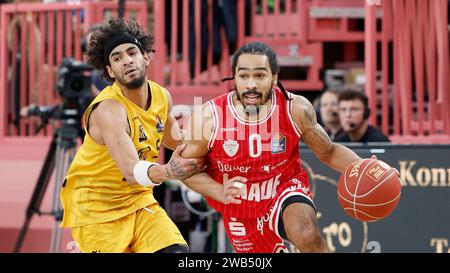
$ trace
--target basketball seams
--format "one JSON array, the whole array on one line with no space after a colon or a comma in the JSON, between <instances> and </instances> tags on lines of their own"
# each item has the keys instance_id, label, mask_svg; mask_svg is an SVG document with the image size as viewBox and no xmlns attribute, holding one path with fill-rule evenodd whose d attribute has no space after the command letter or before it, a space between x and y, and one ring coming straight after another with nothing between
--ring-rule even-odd
<instances>
[{"instance_id":1,"label":"basketball seams","mask_svg":"<svg viewBox=\"0 0 450 273\"><path fill-rule=\"evenodd\" d=\"M386 202L374 204L370 204L360 203L352 202L344 197L338 193L338 196L343 200L349 203L352 203L354 208L356 206L354 205L369 207L375 207L385 205L393 202L398 199L401 195L401 191L397 196L390 200Z\"/></svg>"},{"instance_id":2,"label":"basketball seams","mask_svg":"<svg viewBox=\"0 0 450 273\"><path fill-rule=\"evenodd\" d=\"M351 164L346 168L344 176L344 187L347 192L350 196L353 196L351 192L349 190L347 184L347 180L348 172L351 166L353 166L353 164ZM354 212L354 216L356 217L356 215ZM360 161L364 161L364 159L363 159ZM339 192L338 193L339 195Z\"/></svg>"},{"instance_id":3,"label":"basketball seams","mask_svg":"<svg viewBox=\"0 0 450 273\"><path fill-rule=\"evenodd\" d=\"M394 172L393 169L388 170L393 172L390 172L392 173L387 176L379 183L374 187L364 194L360 195L357 195L355 196L359 198L367 196L369 194L373 191L377 189L379 187L385 182L394 174L395 174L395 170Z\"/></svg>"},{"instance_id":4,"label":"basketball seams","mask_svg":"<svg viewBox=\"0 0 450 273\"><path fill-rule=\"evenodd\" d=\"M355 217L359 220L360 220L357 214L356 213L356 203L355 205L356 199L356 194L358 190L359 184L362 178L362 175L360 175L356 184L355 189L355 194L351 194L353 197L353 208L355 212ZM364 174L369 165L373 164L372 165L372 166L377 163L376 162L375 160L372 162L370 162L367 164L366 165L361 173L362 174Z\"/></svg>"},{"instance_id":5,"label":"basketball seams","mask_svg":"<svg viewBox=\"0 0 450 273\"><path fill-rule=\"evenodd\" d=\"M353 210L353 213L356 215L356 212L360 213L366 216L367 217L373 218L371 219L373 220L367 220L363 222L372 222L377 221L383 219L383 217L376 217L366 213L360 210L356 210L356 209L354 210L351 208L347 208L343 210Z\"/></svg>"},{"instance_id":6,"label":"basketball seams","mask_svg":"<svg viewBox=\"0 0 450 273\"><path fill-rule=\"evenodd\" d=\"M343 174L341 174L340 182L337 193L339 202L341 206L347 214L358 221L367 222L374 222L382 219L393 212L399 201L401 196L401 191L396 183L399 183L395 171L392 167L383 165L378 160L370 159L362 159L361 161L355 162L348 166ZM374 177L366 173L375 168L378 174L381 173L377 166L383 167L384 171L383 175ZM349 177L349 174L354 174L356 171L360 177ZM360 165L358 169L356 167L358 163ZM401 182L400 187L401 190Z\"/></svg>"},{"instance_id":7,"label":"basketball seams","mask_svg":"<svg viewBox=\"0 0 450 273\"><path fill-rule=\"evenodd\" d=\"M369 162L368 165L367 163L363 170L360 174L356 184L355 186L355 190L353 194L350 195L355 198L356 197L357 197L356 193L357 193L359 185L359 183L360 183L363 176L366 170L369 166L370 164L371 166L369 167L371 167L376 164L376 163L375 159L373 162Z\"/></svg>"},{"instance_id":8,"label":"basketball seams","mask_svg":"<svg viewBox=\"0 0 450 273\"><path fill-rule=\"evenodd\" d=\"M348 170L351 168L349 167L354 165L352 164L351 164L346 168L344 178L344 186L347 192L350 196L354 196L353 195L349 190L347 186L347 182ZM359 161L364 161L364 159L363 159ZM363 164L362 162L361 164Z\"/></svg>"},{"instance_id":9,"label":"basketball seams","mask_svg":"<svg viewBox=\"0 0 450 273\"><path fill-rule=\"evenodd\" d=\"M344 175L344 187L348 194L349 192L350 196L351 194L348 189L347 184L347 174L349 167L353 164L350 164L346 169Z\"/></svg>"}]
</instances>

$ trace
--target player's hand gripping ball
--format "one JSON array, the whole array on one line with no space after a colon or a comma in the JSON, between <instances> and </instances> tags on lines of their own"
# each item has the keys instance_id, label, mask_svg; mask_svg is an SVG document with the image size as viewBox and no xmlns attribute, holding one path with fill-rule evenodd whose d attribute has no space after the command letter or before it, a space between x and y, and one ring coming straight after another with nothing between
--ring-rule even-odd
<instances>
[{"instance_id":1,"label":"player's hand gripping ball","mask_svg":"<svg viewBox=\"0 0 450 273\"><path fill-rule=\"evenodd\" d=\"M340 204L346 213L355 219L366 222L374 222L383 219L393 212L400 199L402 183L399 178L396 170L384 162L373 158L356 161L349 165L340 177L337 190L338 198Z\"/></svg>"}]
</instances>

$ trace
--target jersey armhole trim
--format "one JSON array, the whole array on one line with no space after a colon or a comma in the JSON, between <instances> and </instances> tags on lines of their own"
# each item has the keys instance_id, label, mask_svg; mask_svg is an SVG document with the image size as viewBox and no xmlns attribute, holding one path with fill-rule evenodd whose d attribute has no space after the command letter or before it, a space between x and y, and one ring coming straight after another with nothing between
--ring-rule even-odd
<instances>
[{"instance_id":1,"label":"jersey armhole trim","mask_svg":"<svg viewBox=\"0 0 450 273\"><path fill-rule=\"evenodd\" d=\"M296 134L299 138L301 137L302 133L298 126L297 125L294 121L292 117L292 101L293 99L291 95L289 95L291 99L292 100L287 100L287 111L288 117L290 121L291 125L294 130Z\"/></svg>"},{"instance_id":2,"label":"jersey armhole trim","mask_svg":"<svg viewBox=\"0 0 450 273\"><path fill-rule=\"evenodd\" d=\"M209 138L208 145L208 150L210 150L213 148L215 140L216 139L219 125L218 114L215 106L213 102L211 101L208 102L213 118L213 128L210 139Z\"/></svg>"},{"instance_id":3,"label":"jersey armhole trim","mask_svg":"<svg viewBox=\"0 0 450 273\"><path fill-rule=\"evenodd\" d=\"M84 129L87 136L92 139L93 142L99 145L104 146L106 145L104 144L100 144L96 142L95 141L90 135L89 132L89 119L92 113L99 104L100 103L106 100L110 99L120 103L126 109L126 107L120 100L113 98L108 98L101 100L89 106L85 113L84 121L85 123ZM133 141L136 135L134 130L134 126L132 126L130 112L126 111L127 115L127 123L129 127L130 131L130 137Z\"/></svg>"}]
</instances>

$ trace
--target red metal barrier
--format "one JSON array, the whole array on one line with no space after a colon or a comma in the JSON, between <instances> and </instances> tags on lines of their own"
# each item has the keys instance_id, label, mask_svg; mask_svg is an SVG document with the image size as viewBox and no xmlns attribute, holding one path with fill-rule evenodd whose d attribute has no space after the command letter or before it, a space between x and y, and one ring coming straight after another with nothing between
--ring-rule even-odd
<instances>
[{"instance_id":1,"label":"red metal barrier","mask_svg":"<svg viewBox=\"0 0 450 273\"><path fill-rule=\"evenodd\" d=\"M357 24L365 20L365 13L364 4L368 1L356 0L347 0L343 1L339 0L312 0L309 5L309 16L308 25L309 39L312 41L331 42L354 41L364 41L365 37L364 29L358 29ZM379 20L382 16L381 10L376 10L376 16ZM375 33L377 40L381 39L381 33Z\"/></svg>"},{"instance_id":2,"label":"red metal barrier","mask_svg":"<svg viewBox=\"0 0 450 273\"><path fill-rule=\"evenodd\" d=\"M375 5L366 4L366 77L366 92L369 96L371 109L377 109L382 114L381 127L384 133L391 135L391 140L397 143L450 143L450 97L449 68L450 64L447 19L448 2L444 0L401 0L389 1L385 0L382 7ZM376 87L377 54L374 21L374 13L379 7L383 10L381 59L382 81L381 95ZM389 62L388 41L393 34L393 81L391 90L389 90ZM370 120L372 124L379 125L377 115L372 115ZM391 115L393 128L389 128L389 115ZM388 105L393 101L391 114Z\"/></svg>"},{"instance_id":3,"label":"red metal barrier","mask_svg":"<svg viewBox=\"0 0 450 273\"><path fill-rule=\"evenodd\" d=\"M258 6L259 1L252 0L250 19L246 20L244 11L244 1L239 1L238 13L239 29L239 44L255 41L259 41L264 42L271 46L278 54L279 65L282 67L306 71L306 78L284 78L283 81L287 89L294 91L302 91L321 90L323 87L323 83L320 79L320 71L322 67L323 59L323 48L321 42L310 42L309 37L308 28L307 28L309 16L309 1L305 0L286 0L282 6L279 0L273 1L273 7L268 7L267 1L260 1L263 3ZM245 35L245 30L247 24L251 24L250 35Z\"/></svg>"},{"instance_id":4,"label":"red metal barrier","mask_svg":"<svg viewBox=\"0 0 450 273\"><path fill-rule=\"evenodd\" d=\"M166 85L173 95L175 104L193 105L193 93L204 101L227 90L231 86L221 84L220 79L230 75L230 53L227 45L229 41L223 38L223 45L222 60L218 63L213 65L213 43L211 38L214 34L212 27L218 18L212 16L214 0L205 1L207 13L204 24L202 23L201 0L193 1L193 10L188 12L189 8L187 1L183 1L180 7L177 0L154 2L154 20L155 47L157 51L154 62L157 69L153 71L153 79ZM266 1L251 1L250 17L246 16L245 0L238 0L237 5L237 47L247 42L256 41L266 42L276 50L282 67L297 68L307 72L305 78L283 79L284 86L293 91L308 90L320 90L324 87L319 74L322 67L323 59L323 50L321 42L308 42L308 5L311 1L305 0L273 1L273 7L269 7ZM201 44L205 37L201 35L201 27L208 26L209 39L207 41L207 48L202 49ZM165 25L165 17L171 18L171 26L169 30ZM165 5L170 3L171 8L167 15ZM201 60L206 61L206 67L201 69ZM189 43L195 41L195 45L189 51ZM250 24L250 34L246 34L245 29ZM225 30L221 29L220 36L225 37ZM166 37L170 37L171 45L167 45ZM189 37L189 31L194 31L194 37ZM188 59L191 54L195 55L193 61ZM190 19L193 26L189 26ZM195 89L195 93L190 92Z\"/></svg>"},{"instance_id":5,"label":"red metal barrier","mask_svg":"<svg viewBox=\"0 0 450 273\"><path fill-rule=\"evenodd\" d=\"M223 51L221 61L215 64L213 62L213 23L218 19L213 16L213 0L206 1L206 18L202 18L201 6L202 0L195 0L191 8L188 1L182 1L180 6L178 0L170 1L154 1L154 18L155 56L151 78L167 87L171 93L175 104L193 105L194 95L202 98L203 102L223 92L228 88L228 84L221 84L219 80L230 75L230 65L228 43L222 28L221 33ZM166 26L166 17L171 18L170 30ZM166 3L171 5L170 10L166 14ZM208 34L208 38L202 35L202 28L207 28L203 34ZM167 43L166 37L170 37L170 47ZM205 67L200 66L203 60ZM190 38L190 31L193 36Z\"/></svg>"},{"instance_id":6,"label":"red metal barrier","mask_svg":"<svg viewBox=\"0 0 450 273\"><path fill-rule=\"evenodd\" d=\"M55 87L58 77L58 67L64 57L72 57L78 60L82 60L81 43L81 38L91 25L105 21L112 15L117 15L117 3L111 2L81 2L71 4L61 3L47 4L39 3L5 4L1 7L0 58L0 138L7 136L32 136L39 122L37 117L21 118L19 112L23 107L32 103L40 105L50 105L60 103L60 98ZM147 2L128 2L126 6L125 15L138 21L147 29ZM39 135L48 135L52 133L50 125Z\"/></svg>"},{"instance_id":7,"label":"red metal barrier","mask_svg":"<svg viewBox=\"0 0 450 273\"><path fill-rule=\"evenodd\" d=\"M375 36L376 32L376 6L370 5L366 2L365 7L365 47L365 71L366 75L374 75L371 77L367 77L366 84L365 92L369 100L369 107L372 109L376 109L376 95L377 97L376 82L377 65L376 58L376 43L377 41ZM376 122L376 115L371 115L371 122Z\"/></svg>"},{"instance_id":8,"label":"red metal barrier","mask_svg":"<svg viewBox=\"0 0 450 273\"><path fill-rule=\"evenodd\" d=\"M378 115L372 115L370 122L380 127L397 142L450 142L449 83L449 53L447 22L447 1L443 0L393 0L371 1L349 0L275 0L270 8L267 1L252 1L250 17L246 17L245 0L237 0L237 47L248 41L263 41L274 47L279 55L280 64L285 67L299 67L307 70L305 79L283 79L288 89L295 91L306 90L320 90L324 85L318 76L323 64L323 43L333 41L363 41L366 34L366 68L367 90L371 106ZM31 119L18 119L18 109L32 102L42 105L59 102L59 98L54 87L57 77L57 68L63 57L70 56L81 59L81 49L77 46L88 25L105 21L108 16L116 14L117 3L107 1L74 5L58 4L16 4L2 5L0 27L0 89L0 136L31 135L37 124ZM202 18L202 0L194 0L190 11L189 1L153 1L155 47L156 53L152 58L149 71L150 78L166 86L171 91L175 104L193 105L193 95L201 97L202 102L230 88L232 83L221 84L219 79L230 75L230 54L224 28L220 32L223 48L221 61L213 64L213 25L217 19L212 13L215 0L205 0L207 18ZM125 15L138 20L146 29L147 25L146 2L127 2ZM367 29L366 33L354 29L355 20L361 20L365 10L369 12L365 18ZM354 58L355 43L344 47L349 60ZM202 50L202 43L206 40L201 31L206 25L209 38ZM381 69L381 87L376 82L376 74ZM377 43L381 44L381 58L377 58ZM167 17L171 20L170 31L165 27ZM245 27L251 22L250 34L245 33ZM381 18L381 32L375 26ZM168 14L165 7L169 2L172 6ZM52 131L48 126L44 136ZM374 63L381 59L380 68ZM166 38L171 41L169 48Z\"/></svg>"},{"instance_id":9,"label":"red metal barrier","mask_svg":"<svg viewBox=\"0 0 450 273\"><path fill-rule=\"evenodd\" d=\"M98 1L93 4L91 8L93 18L92 19L92 23L101 23L106 22L111 17L118 17L118 3L115 1ZM138 1L126 1L124 17L125 18L139 22L142 27L147 31L147 2L142 0Z\"/></svg>"}]
</instances>

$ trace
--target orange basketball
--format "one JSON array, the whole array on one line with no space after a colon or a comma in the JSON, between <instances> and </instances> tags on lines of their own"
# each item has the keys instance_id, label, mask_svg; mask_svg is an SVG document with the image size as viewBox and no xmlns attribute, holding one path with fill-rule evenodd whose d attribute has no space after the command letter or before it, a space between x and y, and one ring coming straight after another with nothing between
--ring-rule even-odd
<instances>
[{"instance_id":1,"label":"orange basketball","mask_svg":"<svg viewBox=\"0 0 450 273\"><path fill-rule=\"evenodd\" d=\"M347 214L360 221L369 222L374 222L382 219L391 214L399 202L401 193L401 182L394 169L384 162L376 159L362 159L351 164L346 168L345 172L341 174L339 181L337 190L339 203Z\"/></svg>"}]
</instances>

